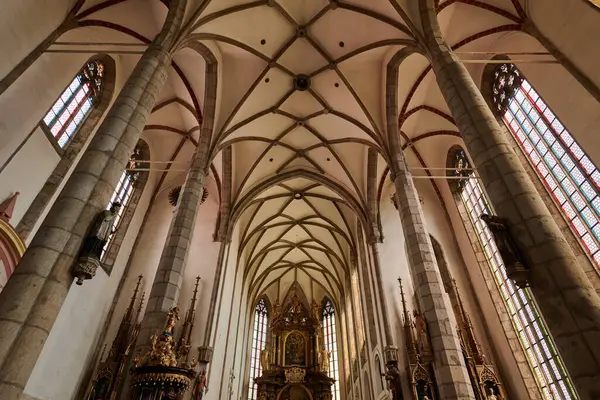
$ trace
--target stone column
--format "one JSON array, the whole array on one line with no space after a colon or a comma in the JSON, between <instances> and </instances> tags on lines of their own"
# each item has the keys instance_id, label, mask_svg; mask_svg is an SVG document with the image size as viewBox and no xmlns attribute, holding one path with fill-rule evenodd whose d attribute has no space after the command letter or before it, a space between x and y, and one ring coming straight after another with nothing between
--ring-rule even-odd
<instances>
[{"instance_id":1,"label":"stone column","mask_svg":"<svg viewBox=\"0 0 600 400\"><path fill-rule=\"evenodd\" d=\"M434 356L435 374L441 399L475 399L474 394L464 360L458 336L455 328L456 324L449 298L444 289L429 235L425 226L422 208L415 188L413 178L406 165L404 156L399 142L397 100L398 67L392 63L388 67L386 80L387 92L386 98L388 141L391 163L390 168L395 186L397 203L407 247L411 273L422 312L427 322Z\"/></svg>"},{"instance_id":2,"label":"stone column","mask_svg":"<svg viewBox=\"0 0 600 400\"><path fill-rule=\"evenodd\" d=\"M205 84L204 115L202 127L200 131L200 139L178 201L171 223L164 247L161 255L137 341L138 350L146 345L150 337L155 331L163 328L170 308L176 306L181 288L187 256L190 246L196 218L204 187L204 179L208 175L209 161L209 149L212 132L216 102L217 81L208 77ZM216 76L217 64L207 64L207 77Z\"/></svg>"},{"instance_id":3,"label":"stone column","mask_svg":"<svg viewBox=\"0 0 600 400\"><path fill-rule=\"evenodd\" d=\"M431 44L429 50L439 86L453 116L497 214L509 220L513 234L526 254L531 270L531 289L578 393L583 398L597 398L600 379L600 298L578 264L572 251L507 139L466 68L446 44L439 40Z\"/></svg>"},{"instance_id":4,"label":"stone column","mask_svg":"<svg viewBox=\"0 0 600 400\"><path fill-rule=\"evenodd\" d=\"M4 400L15 400L20 397L73 281L70 270L85 234L93 218L106 207L144 127L168 74L172 55L156 40L144 53L86 151L23 257L17 269L0 295L0 398ZM176 5L179 13L170 12L167 23L175 26L174 16L180 21L182 8ZM172 26L165 25L164 31L172 32ZM77 321L73 321L73 329L77 329Z\"/></svg>"}]
</instances>

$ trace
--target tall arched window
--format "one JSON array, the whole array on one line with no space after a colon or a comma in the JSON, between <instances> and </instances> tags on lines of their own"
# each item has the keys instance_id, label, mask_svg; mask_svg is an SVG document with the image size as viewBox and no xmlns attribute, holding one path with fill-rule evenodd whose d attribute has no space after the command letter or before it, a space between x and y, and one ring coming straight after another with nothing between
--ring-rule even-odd
<instances>
[{"instance_id":1,"label":"tall arched window","mask_svg":"<svg viewBox=\"0 0 600 400\"><path fill-rule=\"evenodd\" d=\"M507 276L503 262L491 233L480 217L484 213L490 215L494 213L479 182L471 176L472 172L468 158L462 149L457 149L453 155L454 176L466 178L459 181L457 188L470 220L474 228L495 281L504 301L509 316L535 376L539 387L545 399L573 399L577 398L561 359L529 289L518 288Z\"/></svg>"},{"instance_id":2,"label":"tall arched window","mask_svg":"<svg viewBox=\"0 0 600 400\"><path fill-rule=\"evenodd\" d=\"M335 311L334 307L330 300L327 300L323 308L323 318L324 340L326 350L330 352L329 367L329 376L335 380L333 391L333 400L340 400L340 387L339 380L338 357L337 347Z\"/></svg>"},{"instance_id":3,"label":"tall arched window","mask_svg":"<svg viewBox=\"0 0 600 400\"><path fill-rule=\"evenodd\" d=\"M534 89L513 64L506 63L499 66L495 72L493 86L493 99L495 111L501 116L535 170L569 222L584 248L596 263L596 267L600 266L600 173L594 164Z\"/></svg>"},{"instance_id":4,"label":"tall arched window","mask_svg":"<svg viewBox=\"0 0 600 400\"><path fill-rule=\"evenodd\" d=\"M116 233L122 225L123 218L132 198L137 183L141 174L135 169L148 165L140 161L148 161L146 160L140 160L143 152L142 147L146 143L140 142L136 147L131 155L130 160L119 181L109 203L107 205L106 209L110 209L117 202L120 206L113 221L112 231ZM112 234L109 238L103 250L102 255L103 261L116 235Z\"/></svg>"},{"instance_id":5,"label":"tall arched window","mask_svg":"<svg viewBox=\"0 0 600 400\"><path fill-rule=\"evenodd\" d=\"M253 328L253 336L251 354L250 379L248 400L257 400L257 386L254 382L254 378L259 378L262 374L262 367L260 361L260 354L266 344L268 324L268 310L267 305L264 299L260 299L255 308Z\"/></svg>"},{"instance_id":6,"label":"tall arched window","mask_svg":"<svg viewBox=\"0 0 600 400\"><path fill-rule=\"evenodd\" d=\"M104 65L98 61L89 61L81 71L72 81L45 116L43 119L43 126L52 136L60 148L64 148L68 144L74 133L88 115L102 91L103 83Z\"/></svg>"}]
</instances>

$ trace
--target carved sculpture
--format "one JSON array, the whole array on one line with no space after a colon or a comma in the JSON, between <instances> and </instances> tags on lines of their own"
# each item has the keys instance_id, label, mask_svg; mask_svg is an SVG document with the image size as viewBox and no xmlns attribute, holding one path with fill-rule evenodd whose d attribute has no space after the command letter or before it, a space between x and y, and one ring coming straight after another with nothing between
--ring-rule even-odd
<instances>
[{"instance_id":1,"label":"carved sculpture","mask_svg":"<svg viewBox=\"0 0 600 400\"><path fill-rule=\"evenodd\" d=\"M388 384L388 389L392 394L392 400L402 400L403 398L401 378L400 372L397 366L397 362L389 362L386 366L386 372L382 375L386 380Z\"/></svg>"},{"instance_id":2,"label":"carved sculpture","mask_svg":"<svg viewBox=\"0 0 600 400\"><path fill-rule=\"evenodd\" d=\"M260 359L262 370L263 372L271 370L270 369L270 354L269 349L265 348L261 351L260 355Z\"/></svg>"},{"instance_id":3,"label":"carved sculpture","mask_svg":"<svg viewBox=\"0 0 600 400\"><path fill-rule=\"evenodd\" d=\"M121 207L120 203L114 201L109 210L104 210L97 215L86 237L80 250L78 259L72 270L73 275L76 279L76 285L82 285L84 280L92 279L101 263L102 253L110 237L114 232L113 230L114 220Z\"/></svg>"},{"instance_id":4,"label":"carved sculpture","mask_svg":"<svg viewBox=\"0 0 600 400\"><path fill-rule=\"evenodd\" d=\"M486 223L492 234L501 257L505 265L507 276L514 281L516 285L522 288L529 286L528 279L529 272L526 266L515 242L508 229L508 222L501 217L482 214L481 219Z\"/></svg>"},{"instance_id":5,"label":"carved sculpture","mask_svg":"<svg viewBox=\"0 0 600 400\"><path fill-rule=\"evenodd\" d=\"M207 384L206 371L203 370L197 377L196 379L196 383L192 395L192 399L195 400L202 400L204 397L204 395L207 390Z\"/></svg>"}]
</instances>

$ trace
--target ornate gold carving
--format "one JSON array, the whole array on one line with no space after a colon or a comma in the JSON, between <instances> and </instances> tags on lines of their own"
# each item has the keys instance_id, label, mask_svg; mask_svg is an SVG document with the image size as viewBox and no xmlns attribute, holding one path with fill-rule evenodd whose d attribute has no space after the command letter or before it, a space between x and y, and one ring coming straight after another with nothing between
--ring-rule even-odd
<instances>
[{"instance_id":1,"label":"ornate gold carving","mask_svg":"<svg viewBox=\"0 0 600 400\"><path fill-rule=\"evenodd\" d=\"M304 382L304 379L306 374L306 370L302 368L296 367L292 367L285 370L286 383L300 383Z\"/></svg>"}]
</instances>

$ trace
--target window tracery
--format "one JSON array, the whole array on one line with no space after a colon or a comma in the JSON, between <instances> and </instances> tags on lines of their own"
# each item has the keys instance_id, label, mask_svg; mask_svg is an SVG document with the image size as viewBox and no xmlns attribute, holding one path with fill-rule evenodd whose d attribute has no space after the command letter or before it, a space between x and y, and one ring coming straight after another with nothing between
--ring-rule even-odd
<instances>
[{"instance_id":1,"label":"window tracery","mask_svg":"<svg viewBox=\"0 0 600 400\"><path fill-rule=\"evenodd\" d=\"M495 281L502 297L516 333L524 350L539 387L545 399L573 399L577 398L561 359L529 289L517 287L507 276L504 264L488 227L479 217L483 214L493 215L493 211L480 184L477 180L468 177L462 180L462 189L458 192L467 211L470 221L474 228ZM457 149L453 155L454 176L465 177L460 171L470 170L470 162L463 149Z\"/></svg>"},{"instance_id":2,"label":"window tracery","mask_svg":"<svg viewBox=\"0 0 600 400\"><path fill-rule=\"evenodd\" d=\"M43 125L55 139L57 145L61 148L65 148L68 143L94 106L97 100L100 96L103 88L104 66L100 61L92 61L87 63L81 71L71 82L47 113L43 119Z\"/></svg>"},{"instance_id":3,"label":"window tracery","mask_svg":"<svg viewBox=\"0 0 600 400\"><path fill-rule=\"evenodd\" d=\"M331 301L327 300L323 308L323 324L325 348L330 353L329 362L329 374L331 378L335 379L335 381L332 392L333 400L340 400L340 390L339 375L338 362L337 339L335 311L334 307Z\"/></svg>"},{"instance_id":4,"label":"window tracery","mask_svg":"<svg viewBox=\"0 0 600 400\"><path fill-rule=\"evenodd\" d=\"M268 321L268 308L264 298L259 300L255 308L253 327L253 335L251 353L249 385L250 386L248 400L257 400L257 386L254 382L254 378L259 378L262 374L262 368L260 360L261 351L265 348L266 344Z\"/></svg>"},{"instance_id":5,"label":"window tracery","mask_svg":"<svg viewBox=\"0 0 600 400\"><path fill-rule=\"evenodd\" d=\"M600 172L591 160L535 90L513 64L501 64L496 71L493 85L494 95L494 103L498 104L497 112L513 135L547 189L572 227L582 246L594 261L597 268L600 267Z\"/></svg>"},{"instance_id":6,"label":"window tracery","mask_svg":"<svg viewBox=\"0 0 600 400\"><path fill-rule=\"evenodd\" d=\"M142 165L139 160L142 153L141 146L138 144L132 153L127 167L124 171L108 204L106 209L110 209L113 204L117 203L121 205L117 212L113 221L112 231L117 232L121 226L124 214L131 199L134 191L136 182L140 176L140 172L136 169ZM112 234L109 238L102 252L102 258L103 260L113 241L115 234Z\"/></svg>"}]
</instances>

